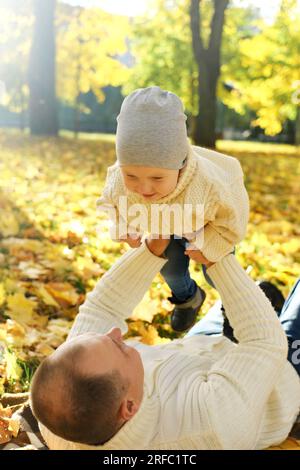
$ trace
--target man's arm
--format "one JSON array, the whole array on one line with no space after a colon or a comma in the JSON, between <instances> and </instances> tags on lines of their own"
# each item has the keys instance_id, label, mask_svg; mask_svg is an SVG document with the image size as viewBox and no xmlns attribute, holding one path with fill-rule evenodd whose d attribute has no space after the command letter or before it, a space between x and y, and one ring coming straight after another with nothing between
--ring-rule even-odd
<instances>
[{"instance_id":1,"label":"man's arm","mask_svg":"<svg viewBox=\"0 0 300 470\"><path fill-rule=\"evenodd\" d=\"M234 256L230 254L207 270L219 292L229 320L239 344L213 365L209 371L205 382L199 385L199 405L202 409L202 414L208 417L208 426L217 438L222 448L250 449L254 448L260 427L261 418L265 410L265 406L286 362L287 352L287 340L276 314L267 298L258 286L252 281L239 264Z\"/></svg>"},{"instance_id":2,"label":"man's arm","mask_svg":"<svg viewBox=\"0 0 300 470\"><path fill-rule=\"evenodd\" d=\"M124 335L127 330L127 326L125 319L129 317L136 306L142 299L145 293L149 288L155 276L167 261L165 258L160 257L167 247L169 240L149 240L139 248L130 250L123 255L98 282L93 291L88 294L84 304L80 306L79 311L68 337L68 339L83 333L90 332L106 333L112 327L120 327Z\"/></svg>"}]
</instances>

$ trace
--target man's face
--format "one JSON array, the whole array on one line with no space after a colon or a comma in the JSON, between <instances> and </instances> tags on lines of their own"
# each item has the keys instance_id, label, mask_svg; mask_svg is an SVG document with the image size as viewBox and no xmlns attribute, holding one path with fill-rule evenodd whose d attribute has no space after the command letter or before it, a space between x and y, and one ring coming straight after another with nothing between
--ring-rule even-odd
<instances>
[{"instance_id":1,"label":"man's face","mask_svg":"<svg viewBox=\"0 0 300 470\"><path fill-rule=\"evenodd\" d=\"M58 355L64 353L68 348L72 348L75 345L81 344L85 348L80 361L77 365L85 374L89 375L105 374L117 369L120 374L129 384L129 388L126 394L138 402L142 402L143 391L144 371L142 361L139 353L135 348L128 345L123 341L120 328L112 328L107 334L87 333L80 335L64 343L54 354Z\"/></svg>"}]
</instances>

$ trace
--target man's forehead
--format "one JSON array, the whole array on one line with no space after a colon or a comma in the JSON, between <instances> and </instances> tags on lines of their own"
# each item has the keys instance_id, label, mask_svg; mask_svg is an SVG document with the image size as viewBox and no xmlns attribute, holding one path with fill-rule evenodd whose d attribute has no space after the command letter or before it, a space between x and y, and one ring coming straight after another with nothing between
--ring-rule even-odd
<instances>
[{"instance_id":1,"label":"man's forehead","mask_svg":"<svg viewBox=\"0 0 300 470\"><path fill-rule=\"evenodd\" d=\"M86 333L82 333L72 338L67 341L69 344L75 342L84 342L85 340L92 339L100 339L106 336L105 334L102 334L94 332L84 332Z\"/></svg>"},{"instance_id":2,"label":"man's forehead","mask_svg":"<svg viewBox=\"0 0 300 470\"><path fill-rule=\"evenodd\" d=\"M64 353L69 352L73 349L75 348L82 347L83 352L86 347L87 349L89 345L94 344L97 340L99 344L104 340L105 341L106 335L91 332L85 333L84 333L77 336L73 338L69 339L58 347L54 354L55 355L59 355L60 353Z\"/></svg>"}]
</instances>

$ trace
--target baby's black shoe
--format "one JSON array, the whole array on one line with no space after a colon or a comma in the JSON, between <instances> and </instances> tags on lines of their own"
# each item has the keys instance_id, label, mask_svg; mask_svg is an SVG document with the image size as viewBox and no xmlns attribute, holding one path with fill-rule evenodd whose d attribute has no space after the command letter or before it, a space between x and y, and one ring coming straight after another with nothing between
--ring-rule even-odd
<instances>
[{"instance_id":1,"label":"baby's black shoe","mask_svg":"<svg viewBox=\"0 0 300 470\"><path fill-rule=\"evenodd\" d=\"M256 283L261 289L270 301L275 311L276 311L278 315L281 311L284 304L285 300L281 291L275 285L268 281L257 281ZM226 315L225 309L222 304L221 310L224 318L223 329L223 335L230 339L233 342L237 343L237 340L235 339L233 330Z\"/></svg>"},{"instance_id":2,"label":"baby's black shoe","mask_svg":"<svg viewBox=\"0 0 300 470\"><path fill-rule=\"evenodd\" d=\"M268 281L257 281L257 285L261 288L267 297L270 301L274 309L278 314L281 312L285 299L283 296L282 292L277 288L277 286Z\"/></svg>"},{"instance_id":3,"label":"baby's black shoe","mask_svg":"<svg viewBox=\"0 0 300 470\"><path fill-rule=\"evenodd\" d=\"M171 326L174 331L181 332L185 331L191 328L194 324L197 318L197 315L206 297L204 290L197 286L197 290L193 297L182 303L177 303L173 296L168 298L169 301L175 304L175 307L171 315Z\"/></svg>"}]
</instances>

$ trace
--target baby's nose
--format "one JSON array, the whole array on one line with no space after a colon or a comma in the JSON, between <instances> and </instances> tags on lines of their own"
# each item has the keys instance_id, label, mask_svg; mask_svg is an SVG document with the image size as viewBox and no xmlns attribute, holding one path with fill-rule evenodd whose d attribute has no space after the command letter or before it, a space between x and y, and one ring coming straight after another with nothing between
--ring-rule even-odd
<instances>
[{"instance_id":1,"label":"baby's nose","mask_svg":"<svg viewBox=\"0 0 300 470\"><path fill-rule=\"evenodd\" d=\"M141 194L152 194L153 192L152 186L151 182L146 182L148 183L144 182L146 183L141 184L139 188Z\"/></svg>"}]
</instances>

